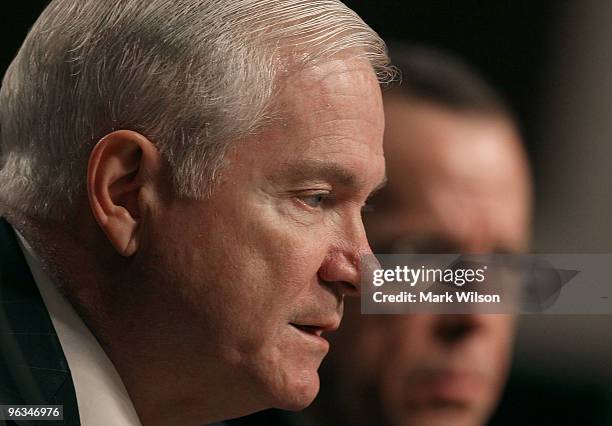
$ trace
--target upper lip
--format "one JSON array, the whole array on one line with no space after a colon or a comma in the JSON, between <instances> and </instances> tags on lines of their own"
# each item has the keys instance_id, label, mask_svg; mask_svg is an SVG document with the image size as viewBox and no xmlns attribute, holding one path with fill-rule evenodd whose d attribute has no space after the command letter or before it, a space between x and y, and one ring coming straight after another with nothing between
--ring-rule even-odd
<instances>
[{"instance_id":1,"label":"upper lip","mask_svg":"<svg viewBox=\"0 0 612 426\"><path fill-rule=\"evenodd\" d=\"M412 380L419 381L426 381L443 378L467 378L475 380L483 380L490 376L487 369L480 368L476 365L472 365L470 368L460 367L452 367L452 366L428 368L422 368L409 374Z\"/></svg>"},{"instance_id":2,"label":"upper lip","mask_svg":"<svg viewBox=\"0 0 612 426\"><path fill-rule=\"evenodd\" d=\"M331 318L326 320L301 320L291 321L290 324L303 330L307 332L321 336L325 332L329 332L337 330L339 326L340 322L340 318Z\"/></svg>"}]
</instances>

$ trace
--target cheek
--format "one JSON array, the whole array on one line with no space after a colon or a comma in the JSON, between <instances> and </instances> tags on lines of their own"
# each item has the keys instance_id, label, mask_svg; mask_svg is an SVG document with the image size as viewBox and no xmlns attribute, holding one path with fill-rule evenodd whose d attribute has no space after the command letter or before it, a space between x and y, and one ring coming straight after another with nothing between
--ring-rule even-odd
<instances>
[{"instance_id":1,"label":"cheek","mask_svg":"<svg viewBox=\"0 0 612 426\"><path fill-rule=\"evenodd\" d=\"M251 283L260 294L265 294L269 301L275 300L290 305L294 305L298 297L318 282L318 271L328 251L327 236L317 231L316 227L306 227L284 222L278 217L275 221L267 215L244 231L242 240L238 242L239 247L239 264L243 267L241 280L246 279L257 280L257 283Z\"/></svg>"},{"instance_id":2,"label":"cheek","mask_svg":"<svg viewBox=\"0 0 612 426\"><path fill-rule=\"evenodd\" d=\"M437 350L433 345L431 338L428 334L431 326L427 316L413 315L409 317L394 318L389 324L386 333L386 346L388 350L387 360L382 365L380 389L383 403L390 409L395 410L404 405L409 392L406 379L413 369L428 363Z\"/></svg>"},{"instance_id":3,"label":"cheek","mask_svg":"<svg viewBox=\"0 0 612 426\"><path fill-rule=\"evenodd\" d=\"M198 258L190 263L198 266L199 274L206 288L206 298L215 300L216 305L232 307L232 317L227 320L236 327L249 331L244 334L257 335L259 339L265 334L272 338L279 321L285 321L318 282L317 274L326 250L321 238L306 229L296 229L259 211L250 211L243 217L217 224L215 233L211 233L201 242L196 245L202 248L190 255ZM240 225L236 232L236 220ZM218 320L223 319L220 311Z\"/></svg>"},{"instance_id":4,"label":"cheek","mask_svg":"<svg viewBox=\"0 0 612 426\"><path fill-rule=\"evenodd\" d=\"M383 332L379 329L380 324L368 324L368 320L360 319L365 323L357 333L354 338L344 342L343 358L341 361L346 363L349 370L348 374L353 374L356 378L361 377L366 383L374 383L378 382L385 369L385 365L389 358L390 353L394 350L386 340Z\"/></svg>"},{"instance_id":5,"label":"cheek","mask_svg":"<svg viewBox=\"0 0 612 426\"><path fill-rule=\"evenodd\" d=\"M490 332L491 339L490 343L490 349L491 355L496 361L498 366L498 370L501 376L504 376L510 360L513 345L515 324L514 318L506 315L496 315L494 319L491 319Z\"/></svg>"},{"instance_id":6,"label":"cheek","mask_svg":"<svg viewBox=\"0 0 612 426\"><path fill-rule=\"evenodd\" d=\"M415 315L395 317L389 325L387 332L388 344L394 348L393 356L390 361L392 368L401 369L404 373L408 372L422 360L429 360L437 348L434 336L434 316L423 314L413 314Z\"/></svg>"}]
</instances>

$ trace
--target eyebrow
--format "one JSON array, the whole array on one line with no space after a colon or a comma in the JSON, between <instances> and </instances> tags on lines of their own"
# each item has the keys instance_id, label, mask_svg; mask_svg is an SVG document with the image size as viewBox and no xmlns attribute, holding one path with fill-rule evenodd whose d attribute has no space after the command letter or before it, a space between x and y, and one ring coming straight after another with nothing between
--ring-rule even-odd
<instances>
[{"instance_id":1,"label":"eyebrow","mask_svg":"<svg viewBox=\"0 0 612 426\"><path fill-rule=\"evenodd\" d=\"M336 163L323 160L304 160L287 164L277 173L273 177L277 179L288 178L295 182L319 179L324 179L347 187L358 188L365 186L363 180L352 170ZM380 189L386 184L387 180L386 175L381 182L371 191L370 196Z\"/></svg>"}]
</instances>

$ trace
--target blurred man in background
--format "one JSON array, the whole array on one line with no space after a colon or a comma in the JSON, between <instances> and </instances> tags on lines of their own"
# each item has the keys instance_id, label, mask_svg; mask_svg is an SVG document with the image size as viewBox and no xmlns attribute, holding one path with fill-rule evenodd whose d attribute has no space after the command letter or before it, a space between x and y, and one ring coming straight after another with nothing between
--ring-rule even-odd
<instances>
[{"instance_id":1,"label":"blurred man in background","mask_svg":"<svg viewBox=\"0 0 612 426\"><path fill-rule=\"evenodd\" d=\"M444 54L422 49L392 50L392 60L402 71L403 83L384 97L386 124L384 147L387 164L388 185L372 200L372 210L364 213L369 242L376 253L512 253L525 251L528 244L530 216L530 180L526 158L516 125L500 97L467 66ZM495 406L505 381L513 335L513 317L506 315L446 315L362 316L357 302L346 305L344 330L336 336L334 348L324 366L322 392L308 414L316 425L473 426L485 424Z\"/></svg>"}]
</instances>

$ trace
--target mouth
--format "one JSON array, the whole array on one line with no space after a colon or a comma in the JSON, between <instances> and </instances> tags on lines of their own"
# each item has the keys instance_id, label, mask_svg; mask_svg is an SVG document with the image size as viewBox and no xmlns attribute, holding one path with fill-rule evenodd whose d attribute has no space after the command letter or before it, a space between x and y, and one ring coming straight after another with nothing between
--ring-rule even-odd
<instances>
[{"instance_id":1,"label":"mouth","mask_svg":"<svg viewBox=\"0 0 612 426\"><path fill-rule=\"evenodd\" d=\"M320 327L312 325L304 325L292 323L290 323L290 325L305 333L321 337L324 331L323 327Z\"/></svg>"},{"instance_id":2,"label":"mouth","mask_svg":"<svg viewBox=\"0 0 612 426\"><path fill-rule=\"evenodd\" d=\"M328 342L323 336L324 333L336 330L338 327L338 322L331 322L325 325L316 323L312 324L303 322L298 323L296 322L290 322L289 325L299 332L301 336L316 344L324 346L327 350L329 346Z\"/></svg>"},{"instance_id":3,"label":"mouth","mask_svg":"<svg viewBox=\"0 0 612 426\"><path fill-rule=\"evenodd\" d=\"M414 399L421 402L432 401L455 403L463 403L467 404L479 399L483 392L487 391L487 382L486 378L479 374L468 371L444 371L422 377L416 381L412 394Z\"/></svg>"}]
</instances>

